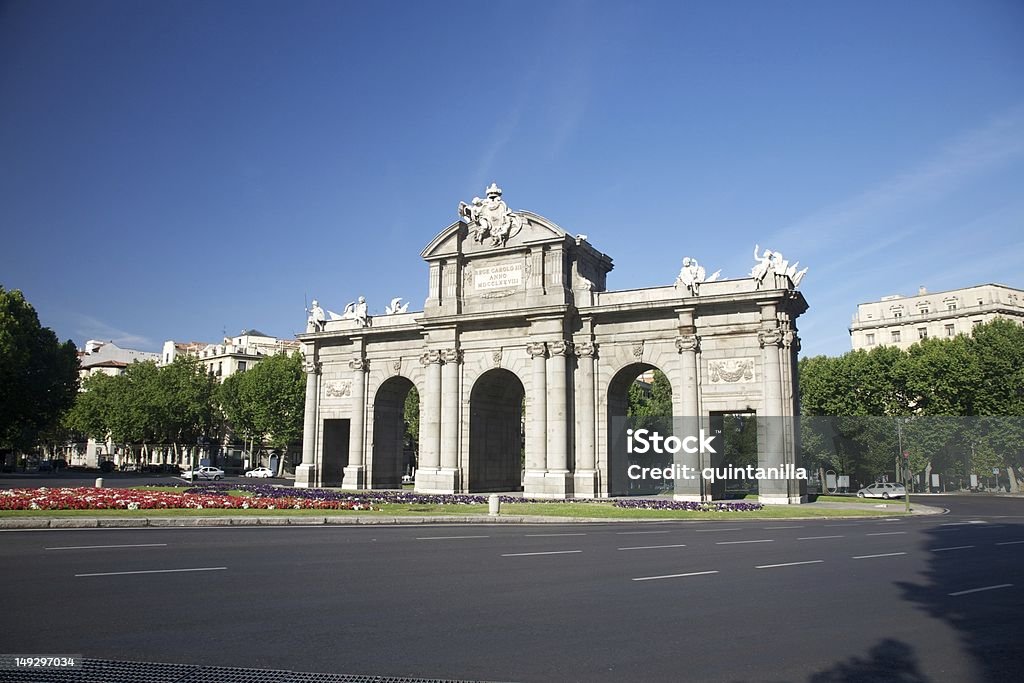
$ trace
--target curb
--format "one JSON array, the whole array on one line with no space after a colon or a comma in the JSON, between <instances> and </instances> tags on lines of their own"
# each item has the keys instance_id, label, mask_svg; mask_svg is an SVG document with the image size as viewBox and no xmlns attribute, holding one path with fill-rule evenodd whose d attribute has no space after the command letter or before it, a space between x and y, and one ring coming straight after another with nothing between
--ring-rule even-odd
<instances>
[{"instance_id":1,"label":"curb","mask_svg":"<svg viewBox=\"0 0 1024 683\"><path fill-rule=\"evenodd\" d=\"M443 525L494 524L566 524L676 523L680 522L693 523L786 521L828 519L865 519L865 516L846 516L838 509L835 515L823 515L819 517L779 517L742 520L723 512L723 520L607 518L582 518L518 515L502 515L495 517L483 515L411 516L282 516L196 517L186 518L164 517L115 518L0 518L0 529L70 529L93 528L167 528L285 526L362 526L432 524ZM947 510L926 506L916 506L911 516L944 514Z\"/></svg>"}]
</instances>

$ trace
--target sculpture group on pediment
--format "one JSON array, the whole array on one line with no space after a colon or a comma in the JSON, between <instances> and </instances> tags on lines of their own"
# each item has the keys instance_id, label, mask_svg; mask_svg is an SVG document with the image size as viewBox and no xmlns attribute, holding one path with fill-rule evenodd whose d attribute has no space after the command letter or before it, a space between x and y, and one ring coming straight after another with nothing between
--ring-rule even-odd
<instances>
[{"instance_id":1,"label":"sculpture group on pediment","mask_svg":"<svg viewBox=\"0 0 1024 683\"><path fill-rule=\"evenodd\" d=\"M324 330L326 326L326 316L323 308L319 306L317 299L313 299L310 307L306 309L307 315L307 332L319 332Z\"/></svg>"},{"instance_id":2,"label":"sculpture group on pediment","mask_svg":"<svg viewBox=\"0 0 1024 683\"><path fill-rule=\"evenodd\" d=\"M684 287L690 296L699 296L699 288L702 283L716 281L721 274L721 270L715 271L710 277L706 276L706 272L704 267L699 265L696 259L689 257L684 257L681 269L676 281L676 287Z\"/></svg>"},{"instance_id":3,"label":"sculpture group on pediment","mask_svg":"<svg viewBox=\"0 0 1024 683\"><path fill-rule=\"evenodd\" d=\"M763 286L764 281L771 275L779 274L789 277L794 287L798 287L809 268L799 269L799 260L791 265L783 256L781 252L765 249L763 253L759 255L759 245L755 245L754 252L755 264L750 274L755 280L759 289Z\"/></svg>"},{"instance_id":4,"label":"sculpture group on pediment","mask_svg":"<svg viewBox=\"0 0 1024 683\"><path fill-rule=\"evenodd\" d=\"M493 182L485 191L486 199L474 197L471 203L460 202L458 210L459 217L467 222L471 239L478 244L483 244L487 239L492 247L503 246L523 229L523 220L521 216L511 211L501 197L503 191Z\"/></svg>"},{"instance_id":5,"label":"sculpture group on pediment","mask_svg":"<svg viewBox=\"0 0 1024 683\"><path fill-rule=\"evenodd\" d=\"M368 313L368 307L364 296L359 296L357 301L348 303L341 317L343 319L349 319L354 320L359 327L368 327L370 324L370 317Z\"/></svg>"},{"instance_id":6,"label":"sculpture group on pediment","mask_svg":"<svg viewBox=\"0 0 1024 683\"><path fill-rule=\"evenodd\" d=\"M392 299L390 304L385 309L385 315L392 315L406 313L409 305L409 303L401 304L402 297L397 297Z\"/></svg>"}]
</instances>

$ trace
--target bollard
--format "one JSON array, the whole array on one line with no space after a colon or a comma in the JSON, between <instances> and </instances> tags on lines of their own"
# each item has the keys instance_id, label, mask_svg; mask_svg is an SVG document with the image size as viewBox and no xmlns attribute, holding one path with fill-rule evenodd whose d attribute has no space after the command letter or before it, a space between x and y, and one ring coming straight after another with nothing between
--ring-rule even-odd
<instances>
[{"instance_id":1,"label":"bollard","mask_svg":"<svg viewBox=\"0 0 1024 683\"><path fill-rule=\"evenodd\" d=\"M489 516L498 516L500 509L500 496L496 494L489 496Z\"/></svg>"},{"instance_id":2,"label":"bollard","mask_svg":"<svg viewBox=\"0 0 1024 683\"><path fill-rule=\"evenodd\" d=\"M97 478L95 481L95 488L103 488L103 482L104 482L103 478Z\"/></svg>"}]
</instances>

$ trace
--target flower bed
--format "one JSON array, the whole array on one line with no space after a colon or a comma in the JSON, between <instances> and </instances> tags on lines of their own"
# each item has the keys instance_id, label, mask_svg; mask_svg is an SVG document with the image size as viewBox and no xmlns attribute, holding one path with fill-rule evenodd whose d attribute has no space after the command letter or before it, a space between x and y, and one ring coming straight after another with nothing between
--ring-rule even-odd
<instances>
[{"instance_id":1,"label":"flower bed","mask_svg":"<svg viewBox=\"0 0 1024 683\"><path fill-rule=\"evenodd\" d=\"M761 510L764 506L760 503L736 502L696 502L665 500L635 499L623 500L614 500L613 506L621 508L631 509L676 510L702 512L744 512Z\"/></svg>"},{"instance_id":2,"label":"flower bed","mask_svg":"<svg viewBox=\"0 0 1024 683\"><path fill-rule=\"evenodd\" d=\"M167 509L309 509L354 510L374 510L373 506L367 502L288 496L267 497L257 494L251 497L231 496L220 490L216 493L204 492L168 492L107 488L102 489L81 487L77 488L27 488L0 490L0 510L101 510L112 509L135 510Z\"/></svg>"},{"instance_id":3,"label":"flower bed","mask_svg":"<svg viewBox=\"0 0 1024 683\"><path fill-rule=\"evenodd\" d=\"M339 491L326 489L281 487L268 484L242 484L217 482L198 484L186 489L186 493L213 494L222 494L229 490L242 490L263 498L277 498L290 497L315 500L359 502L365 504L459 505L488 505L488 495L465 494L423 494L412 492L388 490L360 491ZM514 496L500 496L501 504L532 503L574 503L589 502L582 500L532 499Z\"/></svg>"}]
</instances>

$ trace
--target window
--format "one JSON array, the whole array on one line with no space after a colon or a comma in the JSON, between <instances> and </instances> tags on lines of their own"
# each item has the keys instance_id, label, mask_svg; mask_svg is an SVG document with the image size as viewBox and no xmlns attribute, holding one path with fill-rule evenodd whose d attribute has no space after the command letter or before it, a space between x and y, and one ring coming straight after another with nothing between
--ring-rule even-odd
<instances>
[{"instance_id":1,"label":"window","mask_svg":"<svg viewBox=\"0 0 1024 683\"><path fill-rule=\"evenodd\" d=\"M903 314L903 312L902 308L893 308L892 310L891 308L892 316L895 318L902 318Z\"/></svg>"},{"instance_id":2,"label":"window","mask_svg":"<svg viewBox=\"0 0 1024 683\"><path fill-rule=\"evenodd\" d=\"M901 335L899 330L895 330L891 332L891 341L894 343L899 343L901 340Z\"/></svg>"},{"instance_id":3,"label":"window","mask_svg":"<svg viewBox=\"0 0 1024 683\"><path fill-rule=\"evenodd\" d=\"M869 345L874 345L875 343L875 335L873 334L867 334L866 337L866 344Z\"/></svg>"},{"instance_id":4,"label":"window","mask_svg":"<svg viewBox=\"0 0 1024 683\"><path fill-rule=\"evenodd\" d=\"M984 301L982 298L978 298L977 301L977 305L980 306L984 305Z\"/></svg>"},{"instance_id":5,"label":"window","mask_svg":"<svg viewBox=\"0 0 1024 683\"><path fill-rule=\"evenodd\" d=\"M955 325L951 324L947 324L945 327L945 333L947 337L955 337Z\"/></svg>"},{"instance_id":6,"label":"window","mask_svg":"<svg viewBox=\"0 0 1024 683\"><path fill-rule=\"evenodd\" d=\"M238 371L240 372L244 372L247 368L247 362L245 361L239 361L238 364Z\"/></svg>"},{"instance_id":7,"label":"window","mask_svg":"<svg viewBox=\"0 0 1024 683\"><path fill-rule=\"evenodd\" d=\"M948 299L944 301L947 311L956 311L958 308L958 304L956 299Z\"/></svg>"},{"instance_id":8,"label":"window","mask_svg":"<svg viewBox=\"0 0 1024 683\"><path fill-rule=\"evenodd\" d=\"M926 315L930 313L930 308L926 305L919 307L919 314L924 315Z\"/></svg>"},{"instance_id":9,"label":"window","mask_svg":"<svg viewBox=\"0 0 1024 683\"><path fill-rule=\"evenodd\" d=\"M918 328L918 336L920 340L924 340L928 338L928 335L927 328Z\"/></svg>"},{"instance_id":10,"label":"window","mask_svg":"<svg viewBox=\"0 0 1024 683\"><path fill-rule=\"evenodd\" d=\"M981 319L972 321L972 325L975 326L975 327L980 325L983 324L983 320L979 320Z\"/></svg>"}]
</instances>

